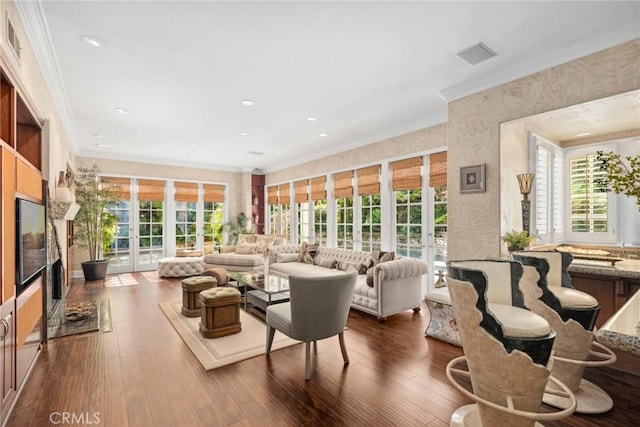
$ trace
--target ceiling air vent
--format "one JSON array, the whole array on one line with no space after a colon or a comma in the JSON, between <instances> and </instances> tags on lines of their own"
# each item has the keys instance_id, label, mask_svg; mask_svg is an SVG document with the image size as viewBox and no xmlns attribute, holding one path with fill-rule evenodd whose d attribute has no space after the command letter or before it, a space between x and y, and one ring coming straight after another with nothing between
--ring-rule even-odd
<instances>
[{"instance_id":1,"label":"ceiling air vent","mask_svg":"<svg viewBox=\"0 0 640 427\"><path fill-rule=\"evenodd\" d=\"M456 55L471 65L475 65L486 60L492 58L498 54L484 44L484 43L480 42L463 50L457 53Z\"/></svg>"},{"instance_id":2,"label":"ceiling air vent","mask_svg":"<svg viewBox=\"0 0 640 427\"><path fill-rule=\"evenodd\" d=\"M249 151L248 154L256 155L261 156L265 154L264 152L256 151Z\"/></svg>"},{"instance_id":3,"label":"ceiling air vent","mask_svg":"<svg viewBox=\"0 0 640 427\"><path fill-rule=\"evenodd\" d=\"M7 24L7 39L14 52L19 60L21 50L20 46L20 42L18 38L12 23L7 16L6 20Z\"/></svg>"}]
</instances>

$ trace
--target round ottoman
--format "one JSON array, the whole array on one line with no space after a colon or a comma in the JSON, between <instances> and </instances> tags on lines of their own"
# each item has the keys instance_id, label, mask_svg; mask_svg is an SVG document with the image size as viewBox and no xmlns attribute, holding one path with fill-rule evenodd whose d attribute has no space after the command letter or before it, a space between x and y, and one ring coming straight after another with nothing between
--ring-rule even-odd
<instances>
[{"instance_id":1,"label":"round ottoman","mask_svg":"<svg viewBox=\"0 0 640 427\"><path fill-rule=\"evenodd\" d=\"M217 286L217 281L214 277L208 276L198 276L187 278L182 280L183 302L181 312L185 317L198 317L201 313L201 309L199 295L201 291Z\"/></svg>"},{"instance_id":2,"label":"round ottoman","mask_svg":"<svg viewBox=\"0 0 640 427\"><path fill-rule=\"evenodd\" d=\"M240 291L234 288L228 287L216 287L207 290L201 291L199 297L201 308L201 319L199 329L202 336L206 338L216 338L241 332L240 311Z\"/></svg>"}]
</instances>

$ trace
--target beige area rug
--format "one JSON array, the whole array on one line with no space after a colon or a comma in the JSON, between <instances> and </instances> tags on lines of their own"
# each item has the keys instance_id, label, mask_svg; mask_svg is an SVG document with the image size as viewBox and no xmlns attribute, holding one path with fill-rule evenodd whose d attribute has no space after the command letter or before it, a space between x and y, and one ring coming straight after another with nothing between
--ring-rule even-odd
<instances>
[{"instance_id":1,"label":"beige area rug","mask_svg":"<svg viewBox=\"0 0 640 427\"><path fill-rule=\"evenodd\" d=\"M181 314L181 303L161 303L159 306L175 329L206 371L261 355L266 353L266 325L246 312L240 310L241 324L241 332L233 335L212 339L203 338L199 331L200 317L189 318ZM271 351L294 345L301 342L289 338L277 331Z\"/></svg>"}]
</instances>

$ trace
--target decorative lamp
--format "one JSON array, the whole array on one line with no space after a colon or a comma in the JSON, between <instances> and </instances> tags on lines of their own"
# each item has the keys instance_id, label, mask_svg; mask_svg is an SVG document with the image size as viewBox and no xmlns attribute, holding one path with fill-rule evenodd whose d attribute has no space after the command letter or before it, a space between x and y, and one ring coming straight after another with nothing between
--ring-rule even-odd
<instances>
[{"instance_id":1,"label":"decorative lamp","mask_svg":"<svg viewBox=\"0 0 640 427\"><path fill-rule=\"evenodd\" d=\"M522 219L523 229L529 236L530 232L530 200L527 198L531 190L535 174L531 173L525 173L523 174L518 174L517 179L519 184L521 195L522 193L523 198L521 202L522 212Z\"/></svg>"}]
</instances>

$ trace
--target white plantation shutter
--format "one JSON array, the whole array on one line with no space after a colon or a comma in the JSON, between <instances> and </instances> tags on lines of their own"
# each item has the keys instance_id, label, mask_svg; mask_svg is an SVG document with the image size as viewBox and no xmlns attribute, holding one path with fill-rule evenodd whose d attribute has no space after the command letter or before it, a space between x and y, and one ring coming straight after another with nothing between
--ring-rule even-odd
<instances>
[{"instance_id":1,"label":"white plantation shutter","mask_svg":"<svg viewBox=\"0 0 640 427\"><path fill-rule=\"evenodd\" d=\"M600 170L595 153L591 154L569 157L569 199L570 207L569 228L572 233L608 233L607 198L607 193L603 192L599 180L606 176L605 172Z\"/></svg>"},{"instance_id":2,"label":"white plantation shutter","mask_svg":"<svg viewBox=\"0 0 640 427\"><path fill-rule=\"evenodd\" d=\"M536 229L535 233L542 242L550 242L549 227L549 187L550 183L549 170L549 166L550 150L546 147L537 144L536 150L537 154L536 158L535 183Z\"/></svg>"},{"instance_id":3,"label":"white plantation shutter","mask_svg":"<svg viewBox=\"0 0 640 427\"><path fill-rule=\"evenodd\" d=\"M563 193L564 171L564 158L562 154L558 149L553 154L553 174L552 199L552 232L553 234L552 241L558 241L563 239L564 225L563 217L564 201Z\"/></svg>"}]
</instances>

